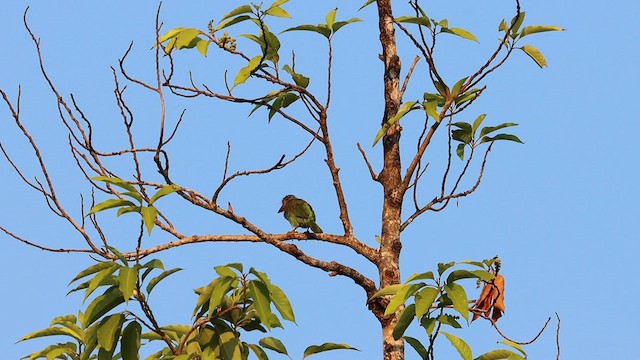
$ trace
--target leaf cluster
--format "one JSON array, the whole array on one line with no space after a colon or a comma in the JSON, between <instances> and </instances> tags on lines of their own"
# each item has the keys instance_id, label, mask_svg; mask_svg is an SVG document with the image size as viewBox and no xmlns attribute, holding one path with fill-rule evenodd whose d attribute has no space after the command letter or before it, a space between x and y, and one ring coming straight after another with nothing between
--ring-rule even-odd
<instances>
[{"instance_id":1,"label":"leaf cluster","mask_svg":"<svg viewBox=\"0 0 640 360\"><path fill-rule=\"evenodd\" d=\"M148 356L146 360L186 360L193 359L246 360L252 353L258 360L269 360L266 350L289 356L286 346L276 337L264 337L254 344L241 341L241 333L256 332L264 333L273 328L283 328L282 320L296 322L290 302L284 292L270 280L266 274L252 268L245 274L241 264L235 263L214 267L218 276L205 286L195 289L197 296L193 324L176 324L160 326L156 323L148 303L151 292L160 281L181 270L180 268L165 270L161 260L153 259L142 265L137 263L132 265L114 248L109 249L118 256L119 261L99 262L83 270L72 279L71 283L84 280L68 293L84 290L84 299L93 298L77 316L72 314L56 317L48 327L23 336L20 341L44 337L59 336L71 338L69 342L61 342L27 355L22 359L71 359L75 360L108 359L139 360L143 341L165 344L164 348ZM358 350L346 344L326 343L320 345L311 345L304 351L303 358L326 351L342 349ZM139 304L144 315L136 315L131 309L117 310L120 305L127 304L131 301ZM92 297L98 289L103 290L100 295ZM143 325L150 331L143 332Z\"/></svg>"},{"instance_id":2,"label":"leaf cluster","mask_svg":"<svg viewBox=\"0 0 640 360\"><path fill-rule=\"evenodd\" d=\"M118 207L117 216L127 213L139 213L148 232L150 234L155 224L155 221L158 215L158 211L154 204L158 199L172 193L180 190L181 188L175 184L162 186L159 190L146 201L142 193L131 184L117 177L102 176L92 177L92 180L104 182L121 188L125 190L120 198L105 200L93 206L90 210L87 216L92 215L105 210Z\"/></svg>"},{"instance_id":3,"label":"leaf cluster","mask_svg":"<svg viewBox=\"0 0 640 360\"><path fill-rule=\"evenodd\" d=\"M446 328L453 330L462 329L461 318L469 325L470 303L465 287L459 283L467 279L473 279L480 283L490 281L495 278L490 268L500 259L495 258L480 262L470 261L439 263L437 272L429 271L411 275L404 283L388 286L378 291L373 297L389 296L390 300L385 311L385 316L390 316L400 309L402 309L396 325L393 331L393 336L396 340L402 338L419 354L421 359L430 359L430 353L434 350L432 345L440 333L444 335L458 352L464 360L474 360L470 347L459 337L441 329ZM509 342L501 342L518 350L522 355L506 349L491 351L475 358L476 360L485 359L497 359L496 354L508 354L503 358L516 359L526 359L526 354L519 345ZM430 345L425 346L421 341L413 337L404 335L407 329L414 321L425 331ZM463 266L471 266L472 270L461 268Z\"/></svg>"}]
</instances>

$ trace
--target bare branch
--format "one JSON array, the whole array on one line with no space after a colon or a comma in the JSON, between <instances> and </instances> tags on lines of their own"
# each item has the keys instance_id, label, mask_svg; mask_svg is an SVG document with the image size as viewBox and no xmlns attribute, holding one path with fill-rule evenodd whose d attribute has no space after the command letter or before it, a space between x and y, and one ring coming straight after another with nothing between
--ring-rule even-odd
<instances>
[{"instance_id":1,"label":"bare branch","mask_svg":"<svg viewBox=\"0 0 640 360\"><path fill-rule=\"evenodd\" d=\"M19 241L28 245L45 251L52 252L78 253L95 253L95 251L91 249L80 249L60 248L56 249L48 247L43 246L33 242L27 240L13 233L7 229L0 225L0 230L9 236Z\"/></svg>"},{"instance_id":2,"label":"bare branch","mask_svg":"<svg viewBox=\"0 0 640 360\"><path fill-rule=\"evenodd\" d=\"M445 196L437 197L432 200L426 205L416 211L401 224L401 231L403 230L420 215L425 212L430 210L438 212L444 209L448 204L450 200L467 196L475 191L479 186L483 176L486 163L493 144L493 140L489 145L485 153L478 176L474 185L469 189L463 192L458 193L454 193L456 190L470 162L468 161L463 171L459 177L454 188L450 194ZM434 208L435 205L440 203L445 203L439 208Z\"/></svg>"},{"instance_id":3,"label":"bare branch","mask_svg":"<svg viewBox=\"0 0 640 360\"><path fill-rule=\"evenodd\" d=\"M377 181L379 181L379 175L375 173L375 172L367 157L365 152L361 146L360 143L356 143L359 150L362 155L365 162L372 178L372 180Z\"/></svg>"},{"instance_id":4,"label":"bare branch","mask_svg":"<svg viewBox=\"0 0 640 360\"><path fill-rule=\"evenodd\" d=\"M420 58L419 56L416 56L413 61L405 78L404 82L400 91L401 93L401 97L405 92L413 72Z\"/></svg>"},{"instance_id":5,"label":"bare branch","mask_svg":"<svg viewBox=\"0 0 640 360\"><path fill-rule=\"evenodd\" d=\"M559 360L560 358L560 339L559 341L560 333L560 323L561 321L559 316L557 312L555 314L558 321L556 332L556 338L557 354L557 358L555 359Z\"/></svg>"}]
</instances>

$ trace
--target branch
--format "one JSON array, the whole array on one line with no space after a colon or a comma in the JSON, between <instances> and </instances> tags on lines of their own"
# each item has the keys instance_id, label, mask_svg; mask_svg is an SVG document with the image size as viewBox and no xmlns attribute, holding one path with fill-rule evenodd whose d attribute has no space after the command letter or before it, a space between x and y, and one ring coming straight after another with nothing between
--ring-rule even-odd
<instances>
[{"instance_id":1,"label":"branch","mask_svg":"<svg viewBox=\"0 0 640 360\"><path fill-rule=\"evenodd\" d=\"M218 196L225 186L233 179L240 176L246 176L258 174L266 174L283 168L292 163L304 154L311 146L316 139L314 136L304 149L295 155L290 159L285 161L285 155L283 154L277 162L272 166L268 168L259 170L251 170L239 171L227 177L227 173L231 148L229 142L228 145L224 168L223 179L221 183L215 191L211 199L211 203L217 203Z\"/></svg>"},{"instance_id":2,"label":"branch","mask_svg":"<svg viewBox=\"0 0 640 360\"><path fill-rule=\"evenodd\" d=\"M357 142L357 146L361 154L362 154L363 158L373 180L378 182L379 180L379 175L375 173L366 155L359 142L358 144Z\"/></svg>"},{"instance_id":3,"label":"branch","mask_svg":"<svg viewBox=\"0 0 640 360\"><path fill-rule=\"evenodd\" d=\"M420 58L419 56L416 56L413 61L405 78L404 82L400 91L401 93L401 97L405 92L407 87L410 79L415 68Z\"/></svg>"},{"instance_id":4,"label":"branch","mask_svg":"<svg viewBox=\"0 0 640 360\"><path fill-rule=\"evenodd\" d=\"M437 211L443 210L448 204L450 200L467 196L475 191L480 185L489 153L494 142L492 141L486 151L481 166L476 182L471 188L463 192L458 193L454 193L469 163L465 167L451 193L446 196L437 197L430 201L429 203L413 213L409 218L402 223L400 229L403 230L420 215L425 212L430 210ZM439 203L444 203L443 206L434 210L433 206Z\"/></svg>"},{"instance_id":5,"label":"branch","mask_svg":"<svg viewBox=\"0 0 640 360\"><path fill-rule=\"evenodd\" d=\"M48 247L43 246L33 242L27 240L13 233L7 229L0 225L0 230L9 236L21 242L44 251L53 252L77 253L95 253L95 251L91 249L80 249L60 248L56 249Z\"/></svg>"}]
</instances>

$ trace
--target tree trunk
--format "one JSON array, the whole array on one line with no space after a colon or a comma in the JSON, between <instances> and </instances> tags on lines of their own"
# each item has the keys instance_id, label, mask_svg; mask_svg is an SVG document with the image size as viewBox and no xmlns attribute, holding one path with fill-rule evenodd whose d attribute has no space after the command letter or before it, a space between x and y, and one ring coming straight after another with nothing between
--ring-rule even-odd
<instances>
[{"instance_id":1,"label":"tree trunk","mask_svg":"<svg viewBox=\"0 0 640 360\"><path fill-rule=\"evenodd\" d=\"M402 200L403 196L399 142L401 128L397 122L395 126L390 127L383 139L384 165L379 177L384 192L380 252L378 266L381 288L400 283L399 259L401 250L400 233ZM401 65L397 52L393 19L391 0L377 0L379 20L380 40L382 47L382 59L384 63L384 89L385 109L381 124L385 124L396 113L401 103L400 82L399 78ZM404 360L404 343L402 339L394 340L392 333L402 308L398 309L396 313L386 318L383 317L385 307L388 302L386 300L373 309L382 326L383 360Z\"/></svg>"}]
</instances>

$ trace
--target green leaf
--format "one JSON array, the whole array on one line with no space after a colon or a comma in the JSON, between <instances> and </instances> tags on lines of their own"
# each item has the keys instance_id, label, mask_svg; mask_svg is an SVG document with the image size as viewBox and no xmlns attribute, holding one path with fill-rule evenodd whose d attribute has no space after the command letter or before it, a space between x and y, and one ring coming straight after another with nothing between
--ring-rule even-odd
<instances>
[{"instance_id":1,"label":"green leaf","mask_svg":"<svg viewBox=\"0 0 640 360\"><path fill-rule=\"evenodd\" d=\"M92 177L91 180L100 181L102 181L122 188L131 192L138 192L135 187L123 180L119 178L115 177L102 176L98 176L96 177ZM184 30L184 28L179 28L179 32Z\"/></svg>"},{"instance_id":2,"label":"green leaf","mask_svg":"<svg viewBox=\"0 0 640 360\"><path fill-rule=\"evenodd\" d=\"M237 278L238 276L234 270L230 267L225 265L223 266L215 266L214 269L216 273L222 277L224 277Z\"/></svg>"},{"instance_id":3,"label":"green leaf","mask_svg":"<svg viewBox=\"0 0 640 360\"><path fill-rule=\"evenodd\" d=\"M67 355L73 359L77 358L77 351L76 353L77 346L76 344L69 342L65 343L60 343L53 345L48 346L45 348L37 352L35 352L21 358L21 359L25 359L29 358L30 360L44 358L48 360L57 359L68 359L67 357L61 355Z\"/></svg>"},{"instance_id":4,"label":"green leaf","mask_svg":"<svg viewBox=\"0 0 640 360\"><path fill-rule=\"evenodd\" d=\"M141 333L142 329L140 324L136 321L131 321L124 329L122 333L121 342L121 350L122 360L140 360L139 352L141 345Z\"/></svg>"},{"instance_id":5,"label":"green leaf","mask_svg":"<svg viewBox=\"0 0 640 360\"><path fill-rule=\"evenodd\" d=\"M339 21L334 24L332 28L333 34L334 34L339 30L346 25L356 22L361 22L362 20L358 18L353 18L346 21Z\"/></svg>"},{"instance_id":6,"label":"green leaf","mask_svg":"<svg viewBox=\"0 0 640 360\"><path fill-rule=\"evenodd\" d=\"M120 332L124 321L124 315L119 313L118 314L114 314L104 318L100 323L97 330L97 334L98 344L107 351L111 351L115 349L115 345L119 337Z\"/></svg>"},{"instance_id":7,"label":"green leaf","mask_svg":"<svg viewBox=\"0 0 640 360\"><path fill-rule=\"evenodd\" d=\"M198 29L192 28L187 28L177 34L176 38L175 47L176 49L193 48L199 39L198 36L200 33Z\"/></svg>"},{"instance_id":8,"label":"green leaf","mask_svg":"<svg viewBox=\"0 0 640 360\"><path fill-rule=\"evenodd\" d=\"M224 266L237 270L239 273L243 273L243 267L242 263L229 263ZM283 0L278 0L281 1Z\"/></svg>"},{"instance_id":9,"label":"green leaf","mask_svg":"<svg viewBox=\"0 0 640 360\"><path fill-rule=\"evenodd\" d=\"M462 328L462 327L455 318L451 315L447 314L444 314L437 317L436 320L442 324L448 325L453 327L457 329Z\"/></svg>"},{"instance_id":10,"label":"green leaf","mask_svg":"<svg viewBox=\"0 0 640 360\"><path fill-rule=\"evenodd\" d=\"M525 45L519 49L523 50L532 60L534 60L535 61L537 65L541 68L542 68L548 65L545 58L541 52L534 47L530 45Z\"/></svg>"},{"instance_id":11,"label":"green leaf","mask_svg":"<svg viewBox=\"0 0 640 360\"><path fill-rule=\"evenodd\" d=\"M500 140L504 140L513 141L519 143L524 144L517 136L509 134L498 134L497 136L491 137L486 136L481 139L480 143L483 143L491 141Z\"/></svg>"},{"instance_id":12,"label":"green leaf","mask_svg":"<svg viewBox=\"0 0 640 360\"><path fill-rule=\"evenodd\" d=\"M220 307L224 298L225 294L229 291L233 282L236 278L226 277L220 277L213 287L210 298L209 309L209 316L214 316L216 308Z\"/></svg>"},{"instance_id":13,"label":"green leaf","mask_svg":"<svg viewBox=\"0 0 640 360\"><path fill-rule=\"evenodd\" d=\"M427 314L440 291L436 288L430 287L426 287L415 294L415 303L416 307L415 314L418 319L422 318L423 315Z\"/></svg>"},{"instance_id":14,"label":"green leaf","mask_svg":"<svg viewBox=\"0 0 640 360\"><path fill-rule=\"evenodd\" d=\"M135 206L135 204L129 200L119 199L108 199L104 201L97 204L91 208L87 216L107 209L124 206Z\"/></svg>"},{"instance_id":15,"label":"green leaf","mask_svg":"<svg viewBox=\"0 0 640 360\"><path fill-rule=\"evenodd\" d=\"M255 354L258 359L259 360L269 360L269 359L266 353L262 348L257 345L253 344L243 343L245 345Z\"/></svg>"},{"instance_id":16,"label":"green leaf","mask_svg":"<svg viewBox=\"0 0 640 360\"><path fill-rule=\"evenodd\" d=\"M73 314L67 314L69 315L58 316L53 319L50 324L50 326L52 326L58 324L62 325L67 326L67 324L75 324L77 321L77 317Z\"/></svg>"},{"instance_id":17,"label":"green leaf","mask_svg":"<svg viewBox=\"0 0 640 360\"><path fill-rule=\"evenodd\" d=\"M503 349L498 350L493 350L479 356L474 360L505 360L503 359L512 360L524 360L525 358L509 350Z\"/></svg>"},{"instance_id":18,"label":"green leaf","mask_svg":"<svg viewBox=\"0 0 640 360\"><path fill-rule=\"evenodd\" d=\"M85 293L83 301L87 299L99 286L109 285L109 283L106 283L105 280L111 277L113 273L121 267L121 266L115 263L112 263L112 266L104 269L97 273L95 277L90 281L87 289Z\"/></svg>"},{"instance_id":19,"label":"green leaf","mask_svg":"<svg viewBox=\"0 0 640 360\"><path fill-rule=\"evenodd\" d=\"M409 112L411 111L413 106L417 104L417 101L409 101L411 102L404 103L398 110L394 116L387 120L387 121L378 132L374 140L373 145L374 147L380 139L384 136L389 128L396 123Z\"/></svg>"},{"instance_id":20,"label":"green leaf","mask_svg":"<svg viewBox=\"0 0 640 360\"><path fill-rule=\"evenodd\" d=\"M476 98L481 94L482 90L482 89L477 88L473 88L455 98L455 102L457 108L463 104L475 99Z\"/></svg>"},{"instance_id":21,"label":"green leaf","mask_svg":"<svg viewBox=\"0 0 640 360\"><path fill-rule=\"evenodd\" d=\"M520 38L531 34L543 32L554 31L564 31L565 29L561 27L556 26L544 25L535 25L531 26L528 26L524 28L520 34Z\"/></svg>"},{"instance_id":22,"label":"green leaf","mask_svg":"<svg viewBox=\"0 0 640 360\"><path fill-rule=\"evenodd\" d=\"M309 78L302 75L294 72L292 68L288 65L284 65L282 70L284 70L291 75L295 83L300 86L304 88L306 88L309 84L310 80Z\"/></svg>"},{"instance_id":23,"label":"green leaf","mask_svg":"<svg viewBox=\"0 0 640 360\"><path fill-rule=\"evenodd\" d=\"M439 94L443 96L443 97L450 93L448 86L442 82L436 80L435 82L434 80L434 85Z\"/></svg>"},{"instance_id":24,"label":"green leaf","mask_svg":"<svg viewBox=\"0 0 640 360\"><path fill-rule=\"evenodd\" d=\"M242 360L242 348L240 342L233 332L229 331L220 334L220 353L222 360Z\"/></svg>"},{"instance_id":25,"label":"green leaf","mask_svg":"<svg viewBox=\"0 0 640 360\"><path fill-rule=\"evenodd\" d=\"M123 192L122 195L134 198L134 199L140 203L143 201L142 195L138 192L136 191L132 192L130 191L126 191L128 192Z\"/></svg>"},{"instance_id":26,"label":"green leaf","mask_svg":"<svg viewBox=\"0 0 640 360\"><path fill-rule=\"evenodd\" d=\"M447 270L456 264L454 263L456 262L450 262L448 263L438 263L438 271L439 275L441 275Z\"/></svg>"},{"instance_id":27,"label":"green leaf","mask_svg":"<svg viewBox=\"0 0 640 360\"><path fill-rule=\"evenodd\" d=\"M278 339L273 337L266 337L259 340L259 344L263 347L277 352L288 356L288 353L286 348L282 342Z\"/></svg>"},{"instance_id":28,"label":"green leaf","mask_svg":"<svg viewBox=\"0 0 640 360\"><path fill-rule=\"evenodd\" d=\"M95 323L87 328L85 331L85 335L84 342L85 346L79 360L89 360L90 356L98 345L97 340L97 330L100 323ZM82 315L78 317L82 318Z\"/></svg>"},{"instance_id":29,"label":"green leaf","mask_svg":"<svg viewBox=\"0 0 640 360\"><path fill-rule=\"evenodd\" d=\"M405 286L404 284L394 284L381 289L372 296L372 298L374 298L387 295L395 295L401 288Z\"/></svg>"},{"instance_id":30,"label":"green leaf","mask_svg":"<svg viewBox=\"0 0 640 360\"><path fill-rule=\"evenodd\" d=\"M248 65L242 68L238 73L235 78L234 83L234 87L238 85L243 84L260 65L263 56L255 56L249 61Z\"/></svg>"},{"instance_id":31,"label":"green leaf","mask_svg":"<svg viewBox=\"0 0 640 360\"><path fill-rule=\"evenodd\" d=\"M228 27L246 20L252 19L252 17L247 15L242 15L230 19L225 21L221 21L217 27L213 30L218 31Z\"/></svg>"},{"instance_id":32,"label":"green leaf","mask_svg":"<svg viewBox=\"0 0 640 360\"><path fill-rule=\"evenodd\" d=\"M142 280L146 279L149 273L155 269L159 269L164 270L164 265L161 260L157 259L153 259L142 265L142 268L146 269L143 274L142 276Z\"/></svg>"},{"instance_id":33,"label":"green leaf","mask_svg":"<svg viewBox=\"0 0 640 360\"><path fill-rule=\"evenodd\" d=\"M283 319L294 322L295 324L295 318L292 307L286 295L280 288L273 284L269 283L268 288L270 295L270 299L273 303Z\"/></svg>"},{"instance_id":34,"label":"green leaf","mask_svg":"<svg viewBox=\"0 0 640 360\"><path fill-rule=\"evenodd\" d=\"M393 330L392 334L394 339L396 340L402 337L404 333L413 320L416 315L416 307L413 303L409 305L407 305L399 317L396 325Z\"/></svg>"},{"instance_id":35,"label":"green leaf","mask_svg":"<svg viewBox=\"0 0 640 360\"><path fill-rule=\"evenodd\" d=\"M150 205L160 198L167 195L180 190L181 188L180 186L173 184L171 185L166 185L161 188L150 198L149 203Z\"/></svg>"},{"instance_id":36,"label":"green leaf","mask_svg":"<svg viewBox=\"0 0 640 360\"><path fill-rule=\"evenodd\" d=\"M275 2L271 4L270 8L273 7L280 6L288 2L290 0L276 0Z\"/></svg>"},{"instance_id":37,"label":"green leaf","mask_svg":"<svg viewBox=\"0 0 640 360\"><path fill-rule=\"evenodd\" d=\"M359 351L358 349L350 346L346 344L340 344L327 342L321 345L312 345L306 348L304 352L303 359L304 359L311 355L322 352L333 350L343 350L341 349L350 350L354 350Z\"/></svg>"},{"instance_id":38,"label":"green leaf","mask_svg":"<svg viewBox=\"0 0 640 360\"><path fill-rule=\"evenodd\" d=\"M325 26L325 27L313 25L301 25L295 27L289 28L282 31L282 33L292 31L310 31L318 33L322 35L326 38L329 39L331 35L331 30Z\"/></svg>"},{"instance_id":39,"label":"green leaf","mask_svg":"<svg viewBox=\"0 0 640 360\"><path fill-rule=\"evenodd\" d=\"M461 90L463 84L465 83L468 78L469 77L464 77L456 82L453 87L452 90L452 94L456 96L460 94L459 93Z\"/></svg>"},{"instance_id":40,"label":"green leaf","mask_svg":"<svg viewBox=\"0 0 640 360\"><path fill-rule=\"evenodd\" d=\"M124 302L122 294L117 286L113 286L103 294L95 298L87 307L82 317L81 322L85 330L88 327L105 314Z\"/></svg>"},{"instance_id":41,"label":"green leaf","mask_svg":"<svg viewBox=\"0 0 640 360\"><path fill-rule=\"evenodd\" d=\"M288 12L281 8L276 6L277 7L272 7L266 10L265 13L269 15L284 18L291 18L290 14Z\"/></svg>"},{"instance_id":42,"label":"green leaf","mask_svg":"<svg viewBox=\"0 0 640 360\"><path fill-rule=\"evenodd\" d=\"M282 108L286 108L292 103L298 100L299 96L293 93L285 93L277 98L273 103L270 108L268 118L269 122L275 114Z\"/></svg>"},{"instance_id":43,"label":"green leaf","mask_svg":"<svg viewBox=\"0 0 640 360\"><path fill-rule=\"evenodd\" d=\"M426 331L428 335L432 335L435 328L436 322L436 318L424 317L420 319L420 324Z\"/></svg>"},{"instance_id":44,"label":"green leaf","mask_svg":"<svg viewBox=\"0 0 640 360\"><path fill-rule=\"evenodd\" d=\"M424 105L427 114L431 117L438 123L441 121L440 116L437 110L438 103L434 101L426 101L428 102L423 102L423 107Z\"/></svg>"},{"instance_id":45,"label":"green leaf","mask_svg":"<svg viewBox=\"0 0 640 360\"><path fill-rule=\"evenodd\" d=\"M472 138L475 138L475 135L477 130L482 123L486 117L486 114L481 114L475 119L473 124L472 127Z\"/></svg>"},{"instance_id":46,"label":"green leaf","mask_svg":"<svg viewBox=\"0 0 640 360\"><path fill-rule=\"evenodd\" d=\"M327 13L326 18L326 24L329 29L332 29L335 22L337 8L335 8Z\"/></svg>"},{"instance_id":47,"label":"green leaf","mask_svg":"<svg viewBox=\"0 0 640 360\"><path fill-rule=\"evenodd\" d=\"M477 38L470 32L464 29L460 28L444 28L443 27L442 32L456 35L462 38L477 42L479 42Z\"/></svg>"},{"instance_id":48,"label":"green leaf","mask_svg":"<svg viewBox=\"0 0 640 360\"><path fill-rule=\"evenodd\" d=\"M475 270L471 271L465 270L453 270L449 275L447 279L447 283L452 283L460 279L473 278L479 279L485 281L489 281L495 278L494 275L485 270Z\"/></svg>"},{"instance_id":49,"label":"green leaf","mask_svg":"<svg viewBox=\"0 0 640 360\"><path fill-rule=\"evenodd\" d=\"M265 59L271 61L275 64L278 62L279 58L278 51L280 48L281 44L279 40L276 35L271 32L267 30L264 34L265 45L262 49L265 54Z\"/></svg>"},{"instance_id":50,"label":"green leaf","mask_svg":"<svg viewBox=\"0 0 640 360\"><path fill-rule=\"evenodd\" d=\"M99 272L104 269L109 268L115 265L118 265L113 261L102 261L92 265L78 273L69 283L69 285L77 280L78 280L89 275Z\"/></svg>"},{"instance_id":51,"label":"green leaf","mask_svg":"<svg viewBox=\"0 0 640 360\"><path fill-rule=\"evenodd\" d=\"M424 283L420 283L416 284L404 284L392 298L387 307L383 316L387 316L394 313L400 306L404 304L407 299L414 294L414 293L425 285Z\"/></svg>"},{"instance_id":52,"label":"green leaf","mask_svg":"<svg viewBox=\"0 0 640 360\"><path fill-rule=\"evenodd\" d=\"M136 213L140 213L141 211L141 207L139 206L130 206L128 207L122 207L119 209L118 210L116 214L118 217L126 213L134 212Z\"/></svg>"},{"instance_id":53,"label":"green leaf","mask_svg":"<svg viewBox=\"0 0 640 360\"><path fill-rule=\"evenodd\" d=\"M183 270L180 268L176 268L164 271L159 275L158 276L151 279L146 288L147 294L150 294L154 287L161 281L168 276L174 273Z\"/></svg>"},{"instance_id":54,"label":"green leaf","mask_svg":"<svg viewBox=\"0 0 640 360\"><path fill-rule=\"evenodd\" d=\"M508 25L507 25L505 20L503 18L501 22L500 22L498 30L501 31L507 31L508 29Z\"/></svg>"},{"instance_id":55,"label":"green leaf","mask_svg":"<svg viewBox=\"0 0 640 360\"><path fill-rule=\"evenodd\" d=\"M467 144L463 143L459 143L456 149L456 153L458 157L462 160L464 160L464 151Z\"/></svg>"},{"instance_id":56,"label":"green leaf","mask_svg":"<svg viewBox=\"0 0 640 360\"><path fill-rule=\"evenodd\" d=\"M503 344L511 347L514 348L519 351L522 355L526 356L526 353L520 344L513 342L514 341L502 340L504 341L499 341L500 344Z\"/></svg>"},{"instance_id":57,"label":"green leaf","mask_svg":"<svg viewBox=\"0 0 640 360\"><path fill-rule=\"evenodd\" d=\"M431 93L425 92L423 96L425 101L428 102L435 102L437 107L441 107L444 106L445 100L445 99L442 95L435 93ZM423 106L426 110L426 104L427 103L423 102Z\"/></svg>"},{"instance_id":58,"label":"green leaf","mask_svg":"<svg viewBox=\"0 0 640 360\"><path fill-rule=\"evenodd\" d=\"M429 28L431 28L431 24L430 20L426 17L422 16L423 17L407 16L401 16L395 19L397 22L404 23L410 23L425 26Z\"/></svg>"},{"instance_id":59,"label":"green leaf","mask_svg":"<svg viewBox=\"0 0 640 360\"><path fill-rule=\"evenodd\" d=\"M70 329L59 327L50 327L45 329L39 330L25 335L17 341L20 342L37 338L51 336L68 336L73 338L78 341L82 341L83 338Z\"/></svg>"},{"instance_id":60,"label":"green leaf","mask_svg":"<svg viewBox=\"0 0 640 360\"><path fill-rule=\"evenodd\" d=\"M442 331L440 332L445 335L446 338L450 341L454 348L458 351L461 356L463 360L473 360L472 352L470 347L463 340L452 334Z\"/></svg>"},{"instance_id":61,"label":"green leaf","mask_svg":"<svg viewBox=\"0 0 640 360\"><path fill-rule=\"evenodd\" d=\"M460 142L464 144L470 144L473 139L472 140L471 131L471 125L466 123L464 124L469 125L468 129L461 129L453 130L451 133L452 139Z\"/></svg>"},{"instance_id":62,"label":"green leaf","mask_svg":"<svg viewBox=\"0 0 640 360\"><path fill-rule=\"evenodd\" d=\"M512 35L517 34L525 18L525 12L521 12L512 18L511 23L513 27L512 30Z\"/></svg>"},{"instance_id":63,"label":"green leaf","mask_svg":"<svg viewBox=\"0 0 640 360\"><path fill-rule=\"evenodd\" d=\"M253 304L258 315L261 321L267 328L271 328L272 325L270 319L273 315L271 310L270 305L269 291L265 283L255 280L249 281L249 288L252 297L254 301Z\"/></svg>"},{"instance_id":64,"label":"green leaf","mask_svg":"<svg viewBox=\"0 0 640 360\"><path fill-rule=\"evenodd\" d=\"M458 312L468 322L469 309L468 307L469 305L466 293L463 287L455 283L449 283L444 286L447 295L452 302L454 310Z\"/></svg>"},{"instance_id":65,"label":"green leaf","mask_svg":"<svg viewBox=\"0 0 640 360\"><path fill-rule=\"evenodd\" d=\"M110 246L107 246L107 250L108 249L122 262L124 266L128 266L128 262L126 258L119 250L114 247Z\"/></svg>"},{"instance_id":66,"label":"green leaf","mask_svg":"<svg viewBox=\"0 0 640 360\"><path fill-rule=\"evenodd\" d=\"M434 275L432 271L426 271L428 272L418 273L414 274L409 277L405 282L405 284L415 280L421 280L428 279L435 280Z\"/></svg>"},{"instance_id":67,"label":"green leaf","mask_svg":"<svg viewBox=\"0 0 640 360\"><path fill-rule=\"evenodd\" d=\"M211 42L206 40L200 39L196 43L196 47L199 52L205 57L207 56L208 48Z\"/></svg>"},{"instance_id":68,"label":"green leaf","mask_svg":"<svg viewBox=\"0 0 640 360\"><path fill-rule=\"evenodd\" d=\"M141 211L142 219L146 228L147 228L148 234L150 235L152 230L155 225L154 221L156 220L158 212L156 208L154 206L150 205L149 206L145 206L141 207Z\"/></svg>"},{"instance_id":69,"label":"green leaf","mask_svg":"<svg viewBox=\"0 0 640 360\"><path fill-rule=\"evenodd\" d=\"M376 1L377 0L368 0L359 8L358 12L359 11Z\"/></svg>"},{"instance_id":70,"label":"green leaf","mask_svg":"<svg viewBox=\"0 0 640 360\"><path fill-rule=\"evenodd\" d=\"M509 127L517 126L519 124L515 123L505 123L494 126L490 126L482 128L480 135L480 137L482 137L493 132L504 128Z\"/></svg>"},{"instance_id":71,"label":"green leaf","mask_svg":"<svg viewBox=\"0 0 640 360\"><path fill-rule=\"evenodd\" d=\"M426 360L428 359L428 354L426 349L420 342L420 341L412 337L404 336L405 341L418 353L421 359Z\"/></svg>"},{"instance_id":72,"label":"green leaf","mask_svg":"<svg viewBox=\"0 0 640 360\"><path fill-rule=\"evenodd\" d=\"M123 295L125 301L127 304L129 300L133 293L136 288L136 284L138 280L138 274L139 266L132 267L121 267L118 274L119 288Z\"/></svg>"},{"instance_id":73,"label":"green leaf","mask_svg":"<svg viewBox=\"0 0 640 360\"><path fill-rule=\"evenodd\" d=\"M246 13L252 13L252 9L250 5L243 5L236 8L222 17L221 20L222 21L235 16Z\"/></svg>"}]
</instances>

